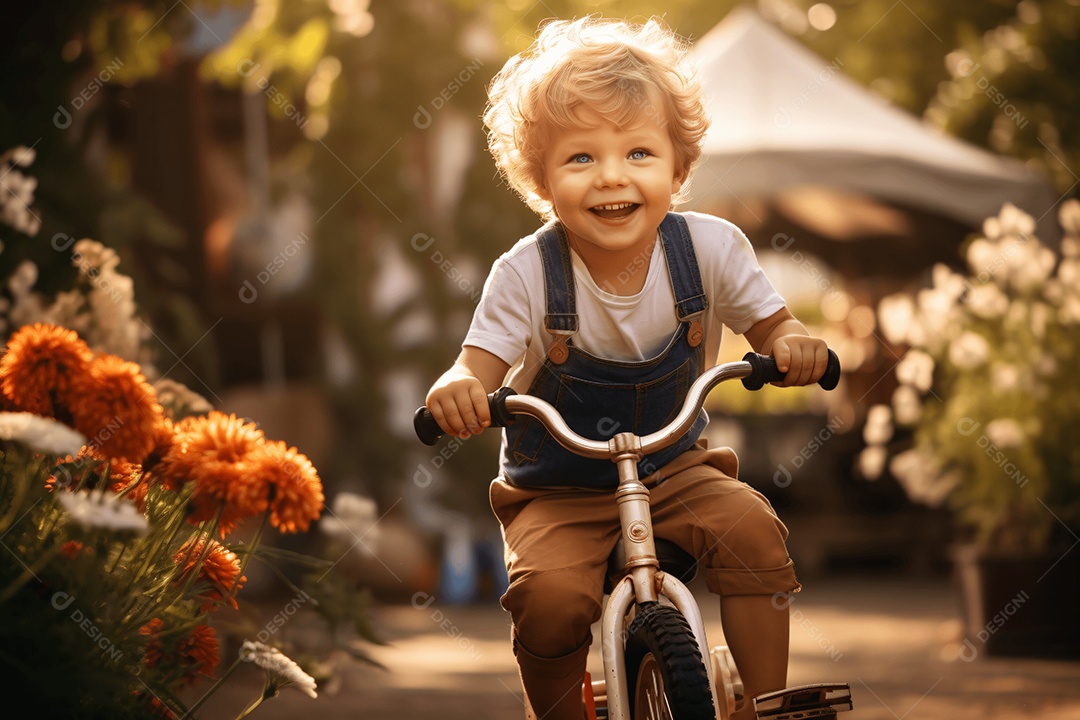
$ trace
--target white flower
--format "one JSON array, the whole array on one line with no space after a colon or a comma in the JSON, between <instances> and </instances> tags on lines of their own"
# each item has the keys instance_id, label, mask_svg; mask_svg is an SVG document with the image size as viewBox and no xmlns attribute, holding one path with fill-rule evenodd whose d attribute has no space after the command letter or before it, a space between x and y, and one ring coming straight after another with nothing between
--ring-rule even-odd
<instances>
[{"instance_id":1,"label":"white flower","mask_svg":"<svg viewBox=\"0 0 1080 720\"><path fill-rule=\"evenodd\" d=\"M77 454L82 446L86 444L87 439L74 429L52 419L25 412L2 412L0 416L0 439L19 442L39 452L63 456Z\"/></svg>"},{"instance_id":2,"label":"white flower","mask_svg":"<svg viewBox=\"0 0 1080 720\"><path fill-rule=\"evenodd\" d=\"M932 507L939 507L947 496L960 483L961 475L954 472L942 475L935 460L920 449L912 449L896 455L889 464L890 470L904 488L908 496L913 500Z\"/></svg>"},{"instance_id":3,"label":"white flower","mask_svg":"<svg viewBox=\"0 0 1080 720\"><path fill-rule=\"evenodd\" d=\"M994 366L991 375L991 381L994 389L1007 392L1018 388L1020 377L1020 370L1017 366L1006 363L1002 363Z\"/></svg>"},{"instance_id":4,"label":"white flower","mask_svg":"<svg viewBox=\"0 0 1080 720\"><path fill-rule=\"evenodd\" d=\"M266 672L266 686L263 697L273 697L282 689L291 685L296 685L298 689L313 698L317 697L315 680L305 672L292 660L276 649L259 642L245 641L242 645L240 653L242 658L254 662Z\"/></svg>"},{"instance_id":5,"label":"white flower","mask_svg":"<svg viewBox=\"0 0 1080 720\"><path fill-rule=\"evenodd\" d=\"M965 278L961 275L952 271L948 266L942 263L936 263L932 270L932 284L935 289L949 297L955 300L961 296L965 290L966 284Z\"/></svg>"},{"instance_id":6,"label":"white flower","mask_svg":"<svg viewBox=\"0 0 1080 720\"><path fill-rule=\"evenodd\" d=\"M870 445L880 445L891 439L893 432L892 419L892 413L888 405L876 404L869 409L866 422L863 431L863 437L865 442Z\"/></svg>"},{"instance_id":7,"label":"white flower","mask_svg":"<svg viewBox=\"0 0 1080 720\"><path fill-rule=\"evenodd\" d=\"M83 490L76 492L61 491L56 495L60 504L68 514L69 519L75 522L85 529L102 528L119 532L132 531L139 535L145 534L148 528L147 518L139 512L131 501L115 494L103 491Z\"/></svg>"},{"instance_id":8,"label":"white flower","mask_svg":"<svg viewBox=\"0 0 1080 720\"><path fill-rule=\"evenodd\" d=\"M1037 340L1042 341L1045 336L1047 326L1051 316L1051 309L1046 304L1039 302L1032 302L1030 309L1030 321L1033 334Z\"/></svg>"},{"instance_id":9,"label":"white flower","mask_svg":"<svg viewBox=\"0 0 1080 720\"><path fill-rule=\"evenodd\" d=\"M1072 294L1065 298L1059 311L1059 320L1064 324L1071 325L1080 323L1080 295Z\"/></svg>"},{"instance_id":10,"label":"white flower","mask_svg":"<svg viewBox=\"0 0 1080 720\"><path fill-rule=\"evenodd\" d=\"M982 279L989 279L990 270L994 265L999 252L995 244L983 238L977 238L967 248L966 258L968 265L972 271L980 276L985 273L987 277Z\"/></svg>"},{"instance_id":11,"label":"white flower","mask_svg":"<svg viewBox=\"0 0 1080 720\"><path fill-rule=\"evenodd\" d=\"M920 311L925 317L933 319L944 318L955 306L959 293L954 296L951 292L942 289L935 288L920 290L917 294L917 303Z\"/></svg>"},{"instance_id":12,"label":"white flower","mask_svg":"<svg viewBox=\"0 0 1080 720\"><path fill-rule=\"evenodd\" d=\"M882 298L878 307L878 322L886 339L891 343L898 344L905 342L914 318L915 308L911 298L905 294L894 294Z\"/></svg>"},{"instance_id":13,"label":"white flower","mask_svg":"<svg viewBox=\"0 0 1080 720\"><path fill-rule=\"evenodd\" d=\"M351 546L359 539L365 539L359 545L369 552L374 542L378 541L377 508L374 500L349 492L340 492L335 496L330 509L331 513L319 521L319 530L334 539L347 543Z\"/></svg>"},{"instance_id":14,"label":"white flower","mask_svg":"<svg viewBox=\"0 0 1080 720\"><path fill-rule=\"evenodd\" d=\"M911 426L918 422L922 414L922 406L918 392L910 385L905 384L897 387L893 394L892 405L896 420L900 425Z\"/></svg>"},{"instance_id":15,"label":"white flower","mask_svg":"<svg viewBox=\"0 0 1080 720\"><path fill-rule=\"evenodd\" d=\"M1042 293L1047 302L1054 306L1060 306L1064 300L1065 294L1065 289L1061 281L1057 278L1050 278L1043 284Z\"/></svg>"},{"instance_id":16,"label":"white flower","mask_svg":"<svg viewBox=\"0 0 1080 720\"><path fill-rule=\"evenodd\" d=\"M935 363L932 357L927 353L917 349L913 349L906 354L897 365L895 372L897 378L900 383L907 384L924 393L928 391L932 385Z\"/></svg>"},{"instance_id":17,"label":"white flower","mask_svg":"<svg viewBox=\"0 0 1080 720\"><path fill-rule=\"evenodd\" d=\"M1080 258L1068 258L1061 263L1058 269L1057 277L1065 287L1075 290L1080 284Z\"/></svg>"},{"instance_id":18,"label":"white flower","mask_svg":"<svg viewBox=\"0 0 1080 720\"><path fill-rule=\"evenodd\" d=\"M871 445L863 450L858 457L858 467L861 475L868 480L875 480L879 478L884 470L885 464L887 457L887 449L881 445Z\"/></svg>"},{"instance_id":19,"label":"white flower","mask_svg":"<svg viewBox=\"0 0 1080 720\"><path fill-rule=\"evenodd\" d=\"M1022 291L1029 291L1047 279L1052 274L1056 261L1056 254L1051 250L1033 242L1022 245L1017 245L1018 249L1008 255L1009 276L1013 286Z\"/></svg>"},{"instance_id":20,"label":"white flower","mask_svg":"<svg viewBox=\"0 0 1080 720\"><path fill-rule=\"evenodd\" d=\"M32 164L36 158L35 149L20 145L0 154L0 220L29 235L35 235L40 226L40 219L28 208L33 202L33 193L37 185L37 179L22 174L17 168L25 168Z\"/></svg>"},{"instance_id":21,"label":"white flower","mask_svg":"<svg viewBox=\"0 0 1080 720\"><path fill-rule=\"evenodd\" d=\"M1074 259L1080 256L1080 238L1074 237L1065 237L1062 241L1061 246L1062 256L1068 259Z\"/></svg>"},{"instance_id":22,"label":"white flower","mask_svg":"<svg viewBox=\"0 0 1080 720\"><path fill-rule=\"evenodd\" d=\"M950 343L948 351L950 361L958 368L962 370L969 370L978 367L987 360L989 353L989 347L987 341L979 334L966 330L962 335Z\"/></svg>"},{"instance_id":23,"label":"white flower","mask_svg":"<svg viewBox=\"0 0 1080 720\"><path fill-rule=\"evenodd\" d=\"M23 145L19 145L12 148L0 155L0 164L9 162L16 166L27 167L35 162L36 156L36 151Z\"/></svg>"},{"instance_id":24,"label":"white flower","mask_svg":"<svg viewBox=\"0 0 1080 720\"><path fill-rule=\"evenodd\" d=\"M1074 237L1080 236L1080 202L1076 199L1071 198L1060 205L1058 213L1059 218L1059 222L1067 235ZM1069 256L1069 252L1063 253Z\"/></svg>"},{"instance_id":25,"label":"white flower","mask_svg":"<svg viewBox=\"0 0 1080 720\"><path fill-rule=\"evenodd\" d=\"M1033 234L1036 226L1035 219L1011 203L1006 202L999 214L1001 232L1003 236L1014 236L1025 238Z\"/></svg>"},{"instance_id":26,"label":"white flower","mask_svg":"<svg viewBox=\"0 0 1080 720\"><path fill-rule=\"evenodd\" d=\"M11 293L17 301L21 298L30 294L38 278L38 269L35 263L29 260L23 260L8 279L8 286Z\"/></svg>"},{"instance_id":27,"label":"white flower","mask_svg":"<svg viewBox=\"0 0 1080 720\"><path fill-rule=\"evenodd\" d=\"M1045 377L1051 377L1058 371L1058 360L1052 352L1044 351L1039 358L1034 367L1037 373Z\"/></svg>"},{"instance_id":28,"label":"white flower","mask_svg":"<svg viewBox=\"0 0 1080 720\"><path fill-rule=\"evenodd\" d=\"M992 443L1000 448L1015 448L1020 446L1025 438L1025 434L1020 424L1014 418L999 418L988 423L986 427L986 434Z\"/></svg>"},{"instance_id":29,"label":"white flower","mask_svg":"<svg viewBox=\"0 0 1080 720\"><path fill-rule=\"evenodd\" d=\"M986 283L972 287L970 291L965 297L970 304L970 308L972 313L982 318L989 319L1000 318L1008 308L1008 298L995 283Z\"/></svg>"}]
</instances>

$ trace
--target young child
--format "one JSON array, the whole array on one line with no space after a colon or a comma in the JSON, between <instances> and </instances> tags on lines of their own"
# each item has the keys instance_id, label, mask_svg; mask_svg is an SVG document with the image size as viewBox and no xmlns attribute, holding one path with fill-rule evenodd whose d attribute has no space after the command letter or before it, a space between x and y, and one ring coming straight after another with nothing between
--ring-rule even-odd
<instances>
[{"instance_id":1,"label":"young child","mask_svg":"<svg viewBox=\"0 0 1080 720\"><path fill-rule=\"evenodd\" d=\"M747 238L732 223L706 214L671 212L700 153L707 126L698 85L685 64L686 43L656 20L640 24L594 18L547 22L530 49L510 59L491 83L485 118L491 152L507 181L547 223L534 234L519 241L494 264L458 359L431 387L425 403L444 431L464 439L490 425L486 394L506 385L552 402L578 433L601 440L626 431L650 433L673 419L692 381L717 360L723 325L744 336L756 351L773 355L788 387L816 382L826 370L827 347L794 318L759 267ZM591 627L601 616L606 563L619 535L618 509L610 494L618 481L613 462L577 458L557 444L533 418L520 418L503 433L500 476L490 484L491 505L502 526L510 585L500 602L512 615L514 649L530 713L546 720L582 718L582 684L591 642ZM704 415L677 446L643 459L638 468L650 494L656 536L671 540L700 560L709 590L719 595L724 633L749 697L786 686L789 622L786 603L775 598L800 589L786 546L787 531L764 496L736 478L738 463L730 449L707 450L699 438L705 424ZM753 718L752 702L745 702L735 717Z\"/></svg>"}]
</instances>

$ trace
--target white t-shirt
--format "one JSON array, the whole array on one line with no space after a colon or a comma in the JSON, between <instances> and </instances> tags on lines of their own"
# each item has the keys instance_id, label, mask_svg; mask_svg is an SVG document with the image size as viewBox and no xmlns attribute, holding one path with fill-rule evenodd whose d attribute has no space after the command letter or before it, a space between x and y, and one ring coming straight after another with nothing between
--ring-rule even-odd
<instances>
[{"instance_id":1,"label":"white t-shirt","mask_svg":"<svg viewBox=\"0 0 1080 720\"><path fill-rule=\"evenodd\" d=\"M463 345L480 347L512 366L503 383L524 394L544 361L552 337L545 327L546 305L542 262L535 233L520 240L494 263ZM627 268L626 272L648 272L642 291L632 296L613 295L597 286L580 257L572 249L578 330L572 337L572 345L604 359L623 361L647 361L664 350L678 326L673 290L669 278L667 260L658 236L647 270L644 266ZM716 362L724 325L739 335L786 305L758 264L752 246L740 229L724 219L701 213L685 212L709 305L703 318L705 356L709 365Z\"/></svg>"}]
</instances>

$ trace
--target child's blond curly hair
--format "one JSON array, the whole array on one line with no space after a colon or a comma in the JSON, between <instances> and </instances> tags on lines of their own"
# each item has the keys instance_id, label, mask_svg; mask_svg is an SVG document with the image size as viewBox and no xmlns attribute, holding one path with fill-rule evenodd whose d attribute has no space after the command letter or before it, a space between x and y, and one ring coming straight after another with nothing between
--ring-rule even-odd
<instances>
[{"instance_id":1,"label":"child's blond curly hair","mask_svg":"<svg viewBox=\"0 0 1080 720\"><path fill-rule=\"evenodd\" d=\"M676 154L676 176L685 182L701 153L701 143L709 124L702 101L702 90L686 58L689 44L656 18L637 23L591 16L571 21L548 21L530 47L509 60L492 81L483 118L488 134L488 146L501 173L529 207L548 220L554 216L552 205L538 195L543 179L542 156L546 138L552 128L580 127L577 111L588 107L621 127L648 115L668 129ZM672 202L683 200L681 192Z\"/></svg>"}]
</instances>

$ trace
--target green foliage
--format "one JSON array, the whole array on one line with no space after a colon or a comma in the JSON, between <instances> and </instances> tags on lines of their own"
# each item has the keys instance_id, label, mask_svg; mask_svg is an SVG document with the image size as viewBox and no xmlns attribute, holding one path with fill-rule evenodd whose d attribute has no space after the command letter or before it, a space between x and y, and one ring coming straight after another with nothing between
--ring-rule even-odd
<instances>
[{"instance_id":1,"label":"green foliage","mask_svg":"<svg viewBox=\"0 0 1080 720\"><path fill-rule=\"evenodd\" d=\"M1035 220L1011 206L987 221L983 235L972 240L966 250L970 274L959 275L942 266L935 268L932 287L885 297L879 309L883 334L904 352L895 372L899 384L891 405L873 408L866 435L870 445L863 455L864 475L876 475L866 468L883 465L892 418L910 434L899 436L890 450L900 450L888 465L914 501L950 508L963 535L987 549L1008 552L1054 549L1061 540L1070 545L1080 522L1080 452L1065 428L1073 427L1080 398L1080 383L1073 369L1080 363L1080 296L1076 279L1080 273L1080 203L1073 199L1062 205L1060 214L1065 236L1060 257L1032 235Z\"/></svg>"},{"instance_id":2,"label":"green foliage","mask_svg":"<svg viewBox=\"0 0 1080 720\"><path fill-rule=\"evenodd\" d=\"M1061 193L1075 197L1080 158L1080 98L1071 75L1080 63L1080 7L1068 0L1035 3L1030 0L1016 4L1015 13L984 33L967 38L946 56L950 76L940 85L925 115L948 132L999 152L1026 160L1052 178Z\"/></svg>"}]
</instances>

